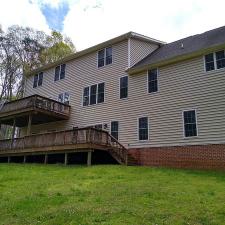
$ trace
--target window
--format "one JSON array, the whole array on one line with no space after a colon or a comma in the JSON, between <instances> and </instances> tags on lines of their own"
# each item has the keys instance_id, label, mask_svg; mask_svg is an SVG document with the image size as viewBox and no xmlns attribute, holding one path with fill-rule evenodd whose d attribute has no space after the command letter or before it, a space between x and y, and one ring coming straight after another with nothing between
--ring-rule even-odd
<instances>
[{"instance_id":1,"label":"window","mask_svg":"<svg viewBox=\"0 0 225 225\"><path fill-rule=\"evenodd\" d=\"M57 81L65 78L65 72L66 64L62 64L62 65L56 67L55 70L55 76L54 80Z\"/></svg>"},{"instance_id":2,"label":"window","mask_svg":"<svg viewBox=\"0 0 225 225\"><path fill-rule=\"evenodd\" d=\"M33 84L33 88L36 88L38 86L42 86L43 78L43 72L39 72L41 73L35 75L34 77Z\"/></svg>"},{"instance_id":3,"label":"window","mask_svg":"<svg viewBox=\"0 0 225 225\"><path fill-rule=\"evenodd\" d=\"M158 69L151 69L153 70L149 70L148 73L148 91L149 93L153 93L158 91Z\"/></svg>"},{"instance_id":4,"label":"window","mask_svg":"<svg viewBox=\"0 0 225 225\"><path fill-rule=\"evenodd\" d=\"M96 104L97 90L97 85L92 85L90 88L90 105Z\"/></svg>"},{"instance_id":5,"label":"window","mask_svg":"<svg viewBox=\"0 0 225 225\"><path fill-rule=\"evenodd\" d=\"M128 96L128 76L124 76L126 77L121 77L120 80L120 99L127 98Z\"/></svg>"},{"instance_id":6,"label":"window","mask_svg":"<svg viewBox=\"0 0 225 225\"><path fill-rule=\"evenodd\" d=\"M68 92L64 92L66 93L60 93L58 96L58 101L64 103L64 104L68 104L69 105L70 96Z\"/></svg>"},{"instance_id":7,"label":"window","mask_svg":"<svg viewBox=\"0 0 225 225\"><path fill-rule=\"evenodd\" d=\"M210 71L215 69L214 60L214 55L212 52L211 54L205 55L205 63L206 71Z\"/></svg>"},{"instance_id":8,"label":"window","mask_svg":"<svg viewBox=\"0 0 225 225\"><path fill-rule=\"evenodd\" d=\"M224 50L217 52L216 53L216 61L217 69L224 68L225 66L225 57Z\"/></svg>"},{"instance_id":9,"label":"window","mask_svg":"<svg viewBox=\"0 0 225 225\"><path fill-rule=\"evenodd\" d=\"M205 70L208 71L214 70L217 69L225 68L225 54L224 50L219 51L214 53L212 53L205 55Z\"/></svg>"},{"instance_id":10,"label":"window","mask_svg":"<svg viewBox=\"0 0 225 225\"><path fill-rule=\"evenodd\" d=\"M143 118L139 118L139 140L148 140L148 117L141 117Z\"/></svg>"},{"instance_id":11,"label":"window","mask_svg":"<svg viewBox=\"0 0 225 225\"><path fill-rule=\"evenodd\" d=\"M197 136L197 127L196 116L196 112L195 110L191 110L189 111L184 111L183 114L184 130L184 136L187 137Z\"/></svg>"},{"instance_id":12,"label":"window","mask_svg":"<svg viewBox=\"0 0 225 225\"><path fill-rule=\"evenodd\" d=\"M98 83L100 84L96 84L89 87L85 87L83 90L83 106L93 105L95 104L104 102L105 83Z\"/></svg>"},{"instance_id":13,"label":"window","mask_svg":"<svg viewBox=\"0 0 225 225\"><path fill-rule=\"evenodd\" d=\"M112 121L111 124L111 134L117 141L118 139L119 126L119 122L117 121Z\"/></svg>"},{"instance_id":14,"label":"window","mask_svg":"<svg viewBox=\"0 0 225 225\"><path fill-rule=\"evenodd\" d=\"M108 48L103 49L99 51L98 52L98 67L102 67L106 65L108 65L112 63L112 47L108 47Z\"/></svg>"},{"instance_id":15,"label":"window","mask_svg":"<svg viewBox=\"0 0 225 225\"><path fill-rule=\"evenodd\" d=\"M97 102L100 103L104 102L104 88L105 84L104 83L100 83L99 85L98 83L98 98Z\"/></svg>"},{"instance_id":16,"label":"window","mask_svg":"<svg viewBox=\"0 0 225 225\"><path fill-rule=\"evenodd\" d=\"M89 87L85 87L83 91L83 106L85 106L89 105Z\"/></svg>"}]
</instances>

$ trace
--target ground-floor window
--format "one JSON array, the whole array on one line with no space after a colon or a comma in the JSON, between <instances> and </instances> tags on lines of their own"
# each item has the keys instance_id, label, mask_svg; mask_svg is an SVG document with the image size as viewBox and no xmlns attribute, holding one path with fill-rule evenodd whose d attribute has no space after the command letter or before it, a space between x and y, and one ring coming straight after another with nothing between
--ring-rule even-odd
<instances>
[{"instance_id":1,"label":"ground-floor window","mask_svg":"<svg viewBox=\"0 0 225 225\"><path fill-rule=\"evenodd\" d=\"M187 111L183 111L183 115L184 131L184 136L187 137L197 136L198 135L197 132L197 125L196 110L189 110Z\"/></svg>"},{"instance_id":2,"label":"ground-floor window","mask_svg":"<svg viewBox=\"0 0 225 225\"><path fill-rule=\"evenodd\" d=\"M111 134L114 138L118 140L119 130L119 122L117 121L112 121L111 124Z\"/></svg>"},{"instance_id":3,"label":"ground-floor window","mask_svg":"<svg viewBox=\"0 0 225 225\"><path fill-rule=\"evenodd\" d=\"M139 133L139 140L148 140L149 138L149 134L148 121L148 117L142 117L138 119Z\"/></svg>"}]
</instances>

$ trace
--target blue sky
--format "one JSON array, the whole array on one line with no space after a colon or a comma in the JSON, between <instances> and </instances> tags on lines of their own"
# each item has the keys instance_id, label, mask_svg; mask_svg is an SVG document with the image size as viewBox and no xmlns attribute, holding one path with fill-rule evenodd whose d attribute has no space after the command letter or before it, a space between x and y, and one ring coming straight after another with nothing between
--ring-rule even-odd
<instances>
[{"instance_id":1,"label":"blue sky","mask_svg":"<svg viewBox=\"0 0 225 225\"><path fill-rule=\"evenodd\" d=\"M0 23L4 29L12 25L17 24L23 26L29 26L39 30L50 32L52 28L58 30L72 39L77 49L81 50L106 40L130 31L138 32L144 35L164 41L169 42L218 27L225 25L225 14L224 12L225 4L224 0L188 0L172 0L168 1L164 0L140 0L136 1L132 0L18 0L19 4L15 4L15 0L0 0Z\"/></svg>"}]
</instances>

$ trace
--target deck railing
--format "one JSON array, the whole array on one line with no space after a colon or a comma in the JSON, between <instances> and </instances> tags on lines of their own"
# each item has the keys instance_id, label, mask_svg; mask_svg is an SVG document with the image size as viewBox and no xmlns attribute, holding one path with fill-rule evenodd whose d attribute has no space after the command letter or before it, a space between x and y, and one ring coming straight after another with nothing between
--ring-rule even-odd
<instances>
[{"instance_id":1,"label":"deck railing","mask_svg":"<svg viewBox=\"0 0 225 225\"><path fill-rule=\"evenodd\" d=\"M75 146L79 144L90 144L88 145L91 149L94 146L98 148L99 147L109 151L112 155L123 163L125 163L127 153L126 148L122 145L113 137L106 131L93 128L77 128L79 129L68 130L56 132L47 133L31 135L13 139L0 140L0 154L7 154L7 152L19 153L27 149L30 152L40 150L47 147L62 146L69 146L67 145Z\"/></svg>"},{"instance_id":2,"label":"deck railing","mask_svg":"<svg viewBox=\"0 0 225 225\"><path fill-rule=\"evenodd\" d=\"M57 113L62 115L69 116L70 110L70 106L66 104L58 102L52 99L47 98L39 95L33 95L28 97L27 97L9 102L5 103L1 109L0 110L0 117L4 114L16 112L21 110L30 109L28 110L33 109L31 110L39 109Z\"/></svg>"}]
</instances>

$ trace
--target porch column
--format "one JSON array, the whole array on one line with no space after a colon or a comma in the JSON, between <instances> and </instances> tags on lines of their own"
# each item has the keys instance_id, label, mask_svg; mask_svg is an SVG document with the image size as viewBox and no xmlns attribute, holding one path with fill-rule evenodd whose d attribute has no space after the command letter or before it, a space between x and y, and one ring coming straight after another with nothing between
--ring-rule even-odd
<instances>
[{"instance_id":1,"label":"porch column","mask_svg":"<svg viewBox=\"0 0 225 225\"><path fill-rule=\"evenodd\" d=\"M29 114L28 124L27 129L27 136L30 135L31 128L32 120L32 114Z\"/></svg>"},{"instance_id":2,"label":"porch column","mask_svg":"<svg viewBox=\"0 0 225 225\"><path fill-rule=\"evenodd\" d=\"M47 164L48 162L48 155L46 154L45 153L44 164Z\"/></svg>"},{"instance_id":3,"label":"porch column","mask_svg":"<svg viewBox=\"0 0 225 225\"><path fill-rule=\"evenodd\" d=\"M26 158L27 158L25 154L24 156L23 163L26 163Z\"/></svg>"},{"instance_id":4,"label":"porch column","mask_svg":"<svg viewBox=\"0 0 225 225\"><path fill-rule=\"evenodd\" d=\"M90 151L88 151L87 160L87 166L91 166L91 164L92 152Z\"/></svg>"},{"instance_id":5,"label":"porch column","mask_svg":"<svg viewBox=\"0 0 225 225\"><path fill-rule=\"evenodd\" d=\"M16 118L14 118L13 122L13 126L11 140L11 148L13 144L13 141L15 134Z\"/></svg>"},{"instance_id":6,"label":"porch column","mask_svg":"<svg viewBox=\"0 0 225 225\"><path fill-rule=\"evenodd\" d=\"M68 153L65 153L65 155L64 164L67 165L68 163Z\"/></svg>"},{"instance_id":7,"label":"porch column","mask_svg":"<svg viewBox=\"0 0 225 225\"><path fill-rule=\"evenodd\" d=\"M11 157L9 155L8 157L8 163L12 162L11 161Z\"/></svg>"}]
</instances>

